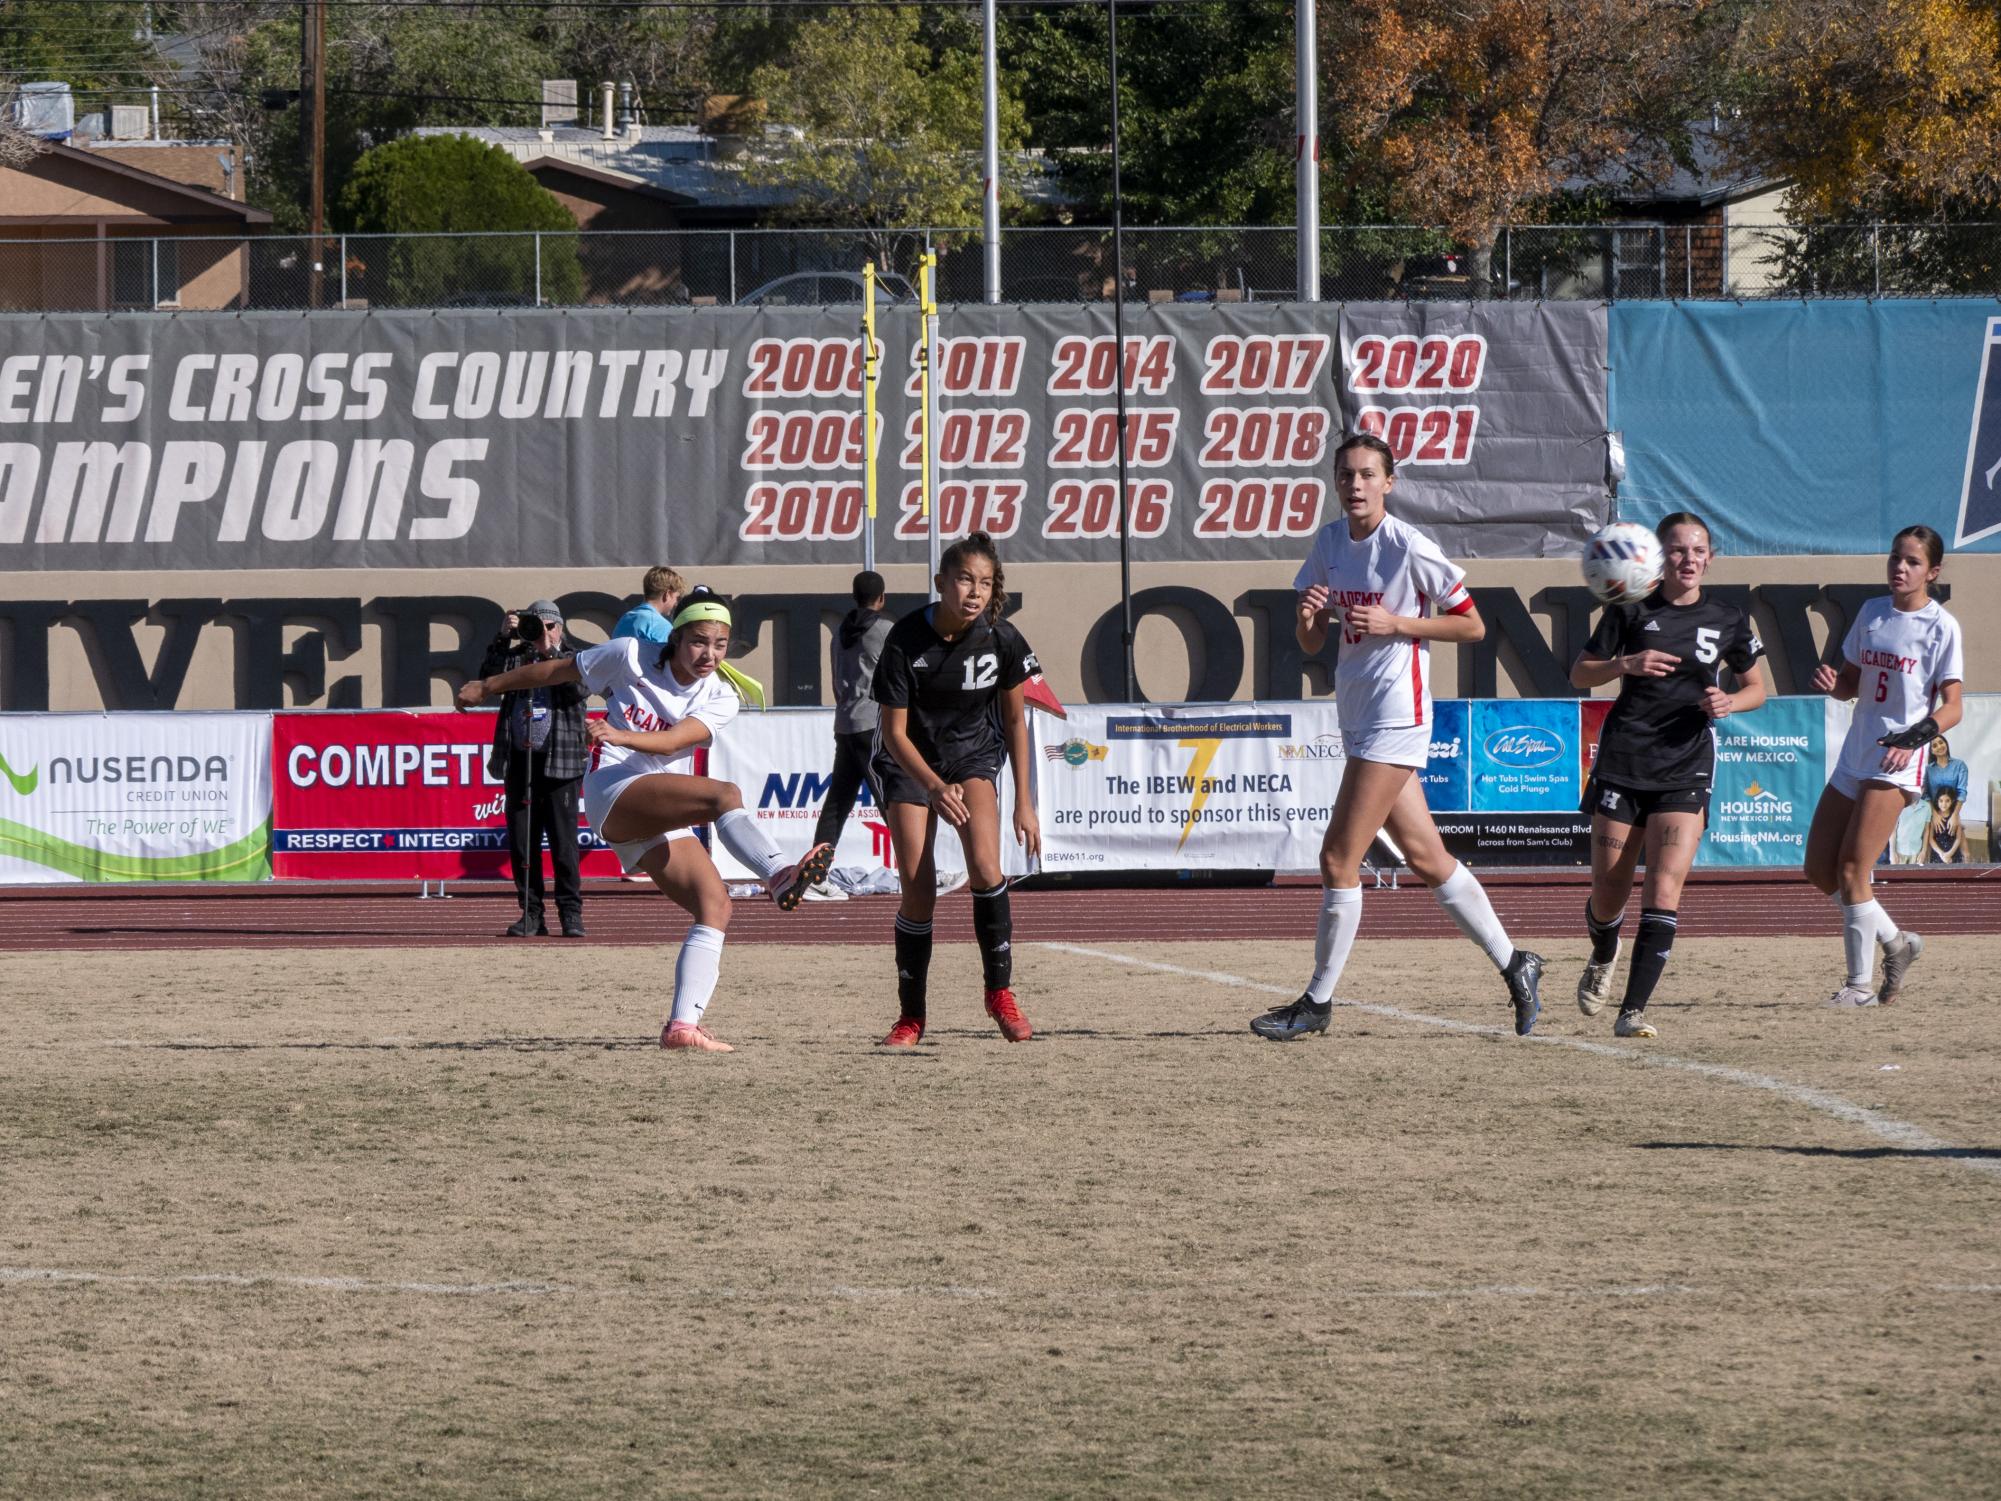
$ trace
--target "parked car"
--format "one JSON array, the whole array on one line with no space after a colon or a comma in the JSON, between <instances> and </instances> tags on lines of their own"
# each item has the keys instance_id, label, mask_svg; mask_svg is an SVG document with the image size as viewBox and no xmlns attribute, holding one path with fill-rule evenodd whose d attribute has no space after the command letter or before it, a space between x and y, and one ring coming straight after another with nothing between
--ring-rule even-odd
<instances>
[{"instance_id":1,"label":"parked car","mask_svg":"<svg viewBox=\"0 0 2001 1501\"><path fill-rule=\"evenodd\" d=\"M738 299L738 306L812 306L859 305L864 299L864 278L858 273L830 271L792 273L766 283ZM896 273L878 272L876 278L878 303L916 303L918 295L905 278Z\"/></svg>"}]
</instances>

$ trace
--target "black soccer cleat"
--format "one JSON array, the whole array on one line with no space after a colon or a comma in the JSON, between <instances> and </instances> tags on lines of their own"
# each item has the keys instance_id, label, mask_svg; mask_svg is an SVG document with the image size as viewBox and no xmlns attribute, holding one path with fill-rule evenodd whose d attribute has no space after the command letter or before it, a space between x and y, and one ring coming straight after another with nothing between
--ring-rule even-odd
<instances>
[{"instance_id":1,"label":"black soccer cleat","mask_svg":"<svg viewBox=\"0 0 2001 1501\"><path fill-rule=\"evenodd\" d=\"M1314 1003L1310 996L1303 994L1297 1001L1271 1010L1253 1019L1250 1024L1251 1030L1267 1040L1278 1042L1293 1040L1310 1034L1326 1032L1331 1018L1332 1003Z\"/></svg>"},{"instance_id":2,"label":"black soccer cleat","mask_svg":"<svg viewBox=\"0 0 2001 1501\"><path fill-rule=\"evenodd\" d=\"M1532 1031L1540 1012L1539 984L1544 965L1542 957L1527 950L1517 949L1512 959L1503 971L1515 1017L1515 1031L1518 1036L1528 1036Z\"/></svg>"}]
</instances>

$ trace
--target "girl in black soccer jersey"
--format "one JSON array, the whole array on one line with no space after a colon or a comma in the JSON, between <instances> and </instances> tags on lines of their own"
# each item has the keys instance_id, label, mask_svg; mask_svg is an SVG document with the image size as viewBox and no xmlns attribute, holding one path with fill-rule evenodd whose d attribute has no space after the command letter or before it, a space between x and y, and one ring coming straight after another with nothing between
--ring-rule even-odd
<instances>
[{"instance_id":1,"label":"girl in black soccer jersey","mask_svg":"<svg viewBox=\"0 0 2001 1501\"><path fill-rule=\"evenodd\" d=\"M1007 883L1002 873L997 782L1003 758L1012 762L1015 789L1013 832L1032 860L1039 856L1040 829L1032 798L1023 687L1040 669L1022 634L1001 618L1006 599L1001 561L987 533L977 531L944 551L936 581L938 601L899 620L884 642L871 689L882 710L868 776L890 830L903 888L895 930L900 1016L881 1045L912 1048L923 1037L936 889L935 840L940 816L954 828L963 846L973 887L974 923L984 968L986 1010L1010 1042L1028 1041L1032 1029L1018 1008L1011 986L1011 920Z\"/></svg>"},{"instance_id":2,"label":"girl in black soccer jersey","mask_svg":"<svg viewBox=\"0 0 2001 1501\"><path fill-rule=\"evenodd\" d=\"M1667 961L1675 935L1679 897L1706 825L1715 761L1713 721L1752 710L1764 703L1767 691L1757 663L1764 647L1744 610L1702 594L1701 583L1712 556L1708 525L1690 512L1676 512L1656 527L1666 559L1658 588L1636 604L1607 606L1570 675L1574 686L1586 690L1618 679L1621 689L1603 727L1582 810L1592 814L1592 890L1585 912L1593 949L1576 991L1581 1012L1597 1015L1610 997L1624 914L1639 859L1646 863L1642 914L1615 1035L1650 1039L1658 1034L1644 1011ZM1725 664L1738 675L1740 687L1726 693L1717 681Z\"/></svg>"}]
</instances>

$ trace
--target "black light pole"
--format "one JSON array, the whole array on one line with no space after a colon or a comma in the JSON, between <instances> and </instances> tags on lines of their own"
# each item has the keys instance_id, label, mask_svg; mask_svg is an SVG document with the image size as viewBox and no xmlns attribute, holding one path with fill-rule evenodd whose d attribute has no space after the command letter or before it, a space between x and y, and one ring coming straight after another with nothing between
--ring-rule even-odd
<instances>
[{"instance_id":1,"label":"black light pole","mask_svg":"<svg viewBox=\"0 0 2001 1501\"><path fill-rule=\"evenodd\" d=\"M1113 374L1115 393L1117 433L1117 479L1118 483L1124 701L1132 704L1137 698L1134 658L1135 636L1132 609L1130 524L1127 449L1128 414L1124 384L1124 276L1122 238L1122 202L1120 168L1120 130L1117 37L1117 0L1108 0L1108 20L1111 102L1111 135L1115 354Z\"/></svg>"}]
</instances>

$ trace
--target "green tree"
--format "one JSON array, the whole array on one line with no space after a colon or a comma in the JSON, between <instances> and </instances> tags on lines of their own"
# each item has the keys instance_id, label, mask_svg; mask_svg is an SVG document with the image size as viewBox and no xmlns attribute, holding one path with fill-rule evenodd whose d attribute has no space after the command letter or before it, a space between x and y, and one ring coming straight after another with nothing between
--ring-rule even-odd
<instances>
[{"instance_id":1,"label":"green tree","mask_svg":"<svg viewBox=\"0 0 2001 1501\"><path fill-rule=\"evenodd\" d=\"M343 212L355 232L397 235L383 251L366 245L350 249L367 263L363 278L372 301L398 306L533 299L539 285L542 302L560 304L581 301L582 281L574 219L506 150L463 136L407 137L370 150L357 163L342 197ZM447 234L443 239L399 238L427 234Z\"/></svg>"},{"instance_id":2,"label":"green tree","mask_svg":"<svg viewBox=\"0 0 2001 1501\"><path fill-rule=\"evenodd\" d=\"M1294 217L1293 9L1288 0L1215 0L1120 15L1121 194L1129 224L1291 224ZM1021 82L1036 141L1056 155L1080 219L1109 220L1109 67L1105 14L1094 6L1008 17L1003 30L1003 63Z\"/></svg>"},{"instance_id":3,"label":"green tree","mask_svg":"<svg viewBox=\"0 0 2001 1501\"><path fill-rule=\"evenodd\" d=\"M790 202L779 215L794 221L864 230L879 258L891 262L904 246L900 231L926 225L976 225L981 211L981 83L978 53L959 49L935 51L920 36L918 15L907 7L861 6L799 25L785 62L761 67L752 75L751 90L765 100L770 122L794 133L792 140L773 139L748 168L753 182L785 189ZM1026 137L1023 113L1011 90L1000 93L1003 206L1018 203L1018 170L1011 156Z\"/></svg>"}]
</instances>

